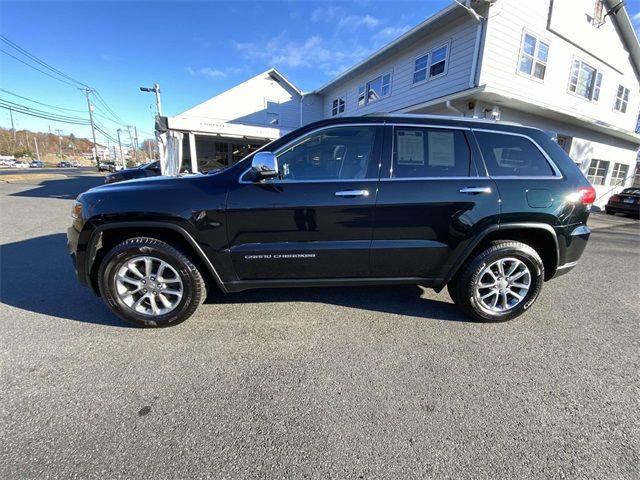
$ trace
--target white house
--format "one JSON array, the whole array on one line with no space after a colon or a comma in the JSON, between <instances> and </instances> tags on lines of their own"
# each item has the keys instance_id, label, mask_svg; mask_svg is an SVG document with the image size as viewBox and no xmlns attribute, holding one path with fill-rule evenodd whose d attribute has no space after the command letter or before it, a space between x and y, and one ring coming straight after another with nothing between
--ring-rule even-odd
<instances>
[{"instance_id":1,"label":"white house","mask_svg":"<svg viewBox=\"0 0 640 480\"><path fill-rule=\"evenodd\" d=\"M301 106L305 103L302 92L276 70L272 68L178 115L161 119L160 131L165 129L185 134L182 138L182 154L183 166L195 171L223 168L234 163L261 146L309 122L321 117L322 105L318 102L314 105L313 100L306 101L304 112Z\"/></svg>"},{"instance_id":2,"label":"white house","mask_svg":"<svg viewBox=\"0 0 640 480\"><path fill-rule=\"evenodd\" d=\"M324 117L362 115L374 112L392 112L460 115L513 121L554 132L558 141L585 173L597 190L600 206L615 191L632 184L640 138L635 132L640 102L640 48L625 8L613 13L618 0L539 0L528 2L514 0L480 1L467 2L468 9L455 2L314 92L324 99Z\"/></svg>"},{"instance_id":3,"label":"white house","mask_svg":"<svg viewBox=\"0 0 640 480\"><path fill-rule=\"evenodd\" d=\"M553 133L558 141L585 173L598 192L597 204L602 205L612 193L632 184L640 138L635 132L640 104L640 47L626 10L618 5L620 0L467 0L464 6L456 1L312 93L302 93L273 68L179 115L167 119L168 128L189 133L183 158L190 159L189 151L196 151L198 163L228 165L255 147L311 121L338 116L359 116L378 112L443 114L500 119L538 127ZM248 145L236 155L237 141Z\"/></svg>"}]
</instances>

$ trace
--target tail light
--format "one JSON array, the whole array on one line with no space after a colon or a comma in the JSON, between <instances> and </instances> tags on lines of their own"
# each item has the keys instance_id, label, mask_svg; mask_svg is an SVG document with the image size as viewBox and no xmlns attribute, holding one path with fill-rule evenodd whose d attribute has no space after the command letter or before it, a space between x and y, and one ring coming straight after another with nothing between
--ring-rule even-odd
<instances>
[{"instance_id":1,"label":"tail light","mask_svg":"<svg viewBox=\"0 0 640 480\"><path fill-rule=\"evenodd\" d=\"M620 203L620 197L617 195L612 195L609 201L618 203L619 201Z\"/></svg>"},{"instance_id":2,"label":"tail light","mask_svg":"<svg viewBox=\"0 0 640 480\"><path fill-rule=\"evenodd\" d=\"M596 198L596 192L593 186L587 187L580 187L578 190L578 194L579 200L582 204L589 205L593 204Z\"/></svg>"}]
</instances>

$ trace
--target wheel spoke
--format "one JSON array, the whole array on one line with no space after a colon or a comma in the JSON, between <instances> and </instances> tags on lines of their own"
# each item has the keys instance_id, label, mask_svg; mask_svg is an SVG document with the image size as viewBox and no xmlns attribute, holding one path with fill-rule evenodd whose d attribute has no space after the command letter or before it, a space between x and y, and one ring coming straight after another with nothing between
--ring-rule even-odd
<instances>
[{"instance_id":1,"label":"wheel spoke","mask_svg":"<svg viewBox=\"0 0 640 480\"><path fill-rule=\"evenodd\" d=\"M481 283L477 286L481 289L489 288L494 287L498 284L497 283L496 281L492 282L494 283L484 284Z\"/></svg>"},{"instance_id":2,"label":"wheel spoke","mask_svg":"<svg viewBox=\"0 0 640 480\"><path fill-rule=\"evenodd\" d=\"M517 293L512 290L508 290L507 292L508 294L513 296L514 297L519 301L523 299L524 297Z\"/></svg>"},{"instance_id":3,"label":"wheel spoke","mask_svg":"<svg viewBox=\"0 0 640 480\"><path fill-rule=\"evenodd\" d=\"M505 310L509 307L508 306L507 293L504 291L500 293L501 299L502 309Z\"/></svg>"},{"instance_id":4,"label":"wheel spoke","mask_svg":"<svg viewBox=\"0 0 640 480\"><path fill-rule=\"evenodd\" d=\"M515 270L520 266L519 262L515 261L514 261L506 274L507 276L511 276Z\"/></svg>"},{"instance_id":5,"label":"wheel spoke","mask_svg":"<svg viewBox=\"0 0 640 480\"><path fill-rule=\"evenodd\" d=\"M121 282L125 282L132 285L139 287L140 287L141 284L139 280L133 279L123 274L118 274L118 278Z\"/></svg>"},{"instance_id":6,"label":"wheel spoke","mask_svg":"<svg viewBox=\"0 0 640 480\"><path fill-rule=\"evenodd\" d=\"M142 274L136 266L135 263L131 262L132 263L129 263L127 267L129 271L133 272L137 277L141 279L144 278L144 274Z\"/></svg>"},{"instance_id":7,"label":"wheel spoke","mask_svg":"<svg viewBox=\"0 0 640 480\"><path fill-rule=\"evenodd\" d=\"M511 286L512 288L529 289L529 285L528 284L518 283L512 283Z\"/></svg>"},{"instance_id":8,"label":"wheel spoke","mask_svg":"<svg viewBox=\"0 0 640 480\"><path fill-rule=\"evenodd\" d=\"M144 257L145 270L145 274L146 276L150 276L152 273L152 261L150 257Z\"/></svg>"},{"instance_id":9,"label":"wheel spoke","mask_svg":"<svg viewBox=\"0 0 640 480\"><path fill-rule=\"evenodd\" d=\"M493 288L490 292L484 295L480 296L480 299L483 300L494 295L497 295L498 293L498 291L494 289Z\"/></svg>"},{"instance_id":10,"label":"wheel spoke","mask_svg":"<svg viewBox=\"0 0 640 480\"><path fill-rule=\"evenodd\" d=\"M159 308L156 301L156 297L153 295L148 295L148 296L152 311L154 315L158 315L160 312L159 313Z\"/></svg>"},{"instance_id":11,"label":"wheel spoke","mask_svg":"<svg viewBox=\"0 0 640 480\"><path fill-rule=\"evenodd\" d=\"M148 299L149 293L142 295L132 306L132 307L135 311L142 303L147 297Z\"/></svg>"},{"instance_id":12,"label":"wheel spoke","mask_svg":"<svg viewBox=\"0 0 640 480\"><path fill-rule=\"evenodd\" d=\"M171 308L173 304L165 297L164 293L160 293L158 296L158 297L165 308Z\"/></svg>"},{"instance_id":13,"label":"wheel spoke","mask_svg":"<svg viewBox=\"0 0 640 480\"><path fill-rule=\"evenodd\" d=\"M513 281L518 279L528 273L528 268L527 270L525 266L525 269L511 276L511 280Z\"/></svg>"},{"instance_id":14,"label":"wheel spoke","mask_svg":"<svg viewBox=\"0 0 640 480\"><path fill-rule=\"evenodd\" d=\"M504 260L500 260L497 264L497 266L500 276L504 276L505 275L504 268Z\"/></svg>"}]
</instances>

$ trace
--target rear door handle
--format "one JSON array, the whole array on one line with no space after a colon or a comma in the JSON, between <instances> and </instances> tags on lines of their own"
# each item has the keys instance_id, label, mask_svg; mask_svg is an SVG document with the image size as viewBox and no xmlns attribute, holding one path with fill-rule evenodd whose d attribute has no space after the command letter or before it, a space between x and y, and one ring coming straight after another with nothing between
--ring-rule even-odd
<instances>
[{"instance_id":1,"label":"rear door handle","mask_svg":"<svg viewBox=\"0 0 640 480\"><path fill-rule=\"evenodd\" d=\"M365 196L365 197L369 195L369 191L367 190L345 190L343 191L339 191L335 192L335 196L342 197L352 197Z\"/></svg>"},{"instance_id":2,"label":"rear door handle","mask_svg":"<svg viewBox=\"0 0 640 480\"><path fill-rule=\"evenodd\" d=\"M487 193L491 193L491 188L489 187L467 187L459 190L460 193L473 194Z\"/></svg>"}]
</instances>

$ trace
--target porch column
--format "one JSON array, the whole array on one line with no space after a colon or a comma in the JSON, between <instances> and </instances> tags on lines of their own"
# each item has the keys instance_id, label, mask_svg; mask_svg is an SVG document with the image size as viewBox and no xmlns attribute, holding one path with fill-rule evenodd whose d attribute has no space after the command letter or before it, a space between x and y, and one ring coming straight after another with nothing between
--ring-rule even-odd
<instances>
[{"instance_id":1,"label":"porch column","mask_svg":"<svg viewBox=\"0 0 640 480\"><path fill-rule=\"evenodd\" d=\"M198 173L198 166L196 148L195 134L191 132L190 131L189 135L190 159L191 157L191 173Z\"/></svg>"}]
</instances>

